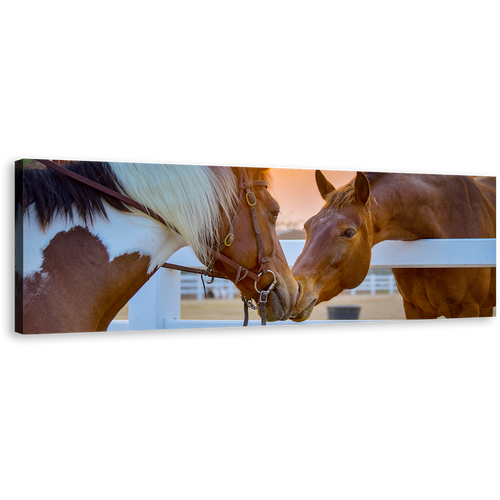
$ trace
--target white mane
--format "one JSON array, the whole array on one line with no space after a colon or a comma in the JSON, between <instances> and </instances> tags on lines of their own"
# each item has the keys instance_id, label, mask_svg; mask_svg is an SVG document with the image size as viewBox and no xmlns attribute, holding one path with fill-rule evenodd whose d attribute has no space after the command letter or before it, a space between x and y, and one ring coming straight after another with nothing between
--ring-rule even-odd
<instances>
[{"instance_id":1,"label":"white mane","mask_svg":"<svg viewBox=\"0 0 500 500\"><path fill-rule=\"evenodd\" d=\"M202 262L207 262L208 258L206 245L212 247L224 236L220 234L221 224L232 216L237 199L237 182L231 168L190 165L178 165L127 163L109 163L123 189L123 193L155 212L176 229ZM132 209L135 213L145 215L139 211Z\"/></svg>"}]
</instances>

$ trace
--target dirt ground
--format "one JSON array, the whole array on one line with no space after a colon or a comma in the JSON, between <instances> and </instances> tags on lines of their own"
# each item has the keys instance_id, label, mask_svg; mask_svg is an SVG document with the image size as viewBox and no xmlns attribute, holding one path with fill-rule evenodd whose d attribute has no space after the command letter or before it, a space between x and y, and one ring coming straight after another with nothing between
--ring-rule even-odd
<instances>
[{"instance_id":1,"label":"dirt ground","mask_svg":"<svg viewBox=\"0 0 500 500\"><path fill-rule=\"evenodd\" d=\"M322 303L315 307L309 320L328 320L328 314L327 307L332 306L352 305L360 307L359 320L400 320L405 318L402 299L399 293L390 294L386 293L378 293L374 295L367 293L359 293L351 296L349 292L344 292L328 302ZM182 300L181 307L181 319L243 319L243 305L240 299L227 300L207 299L202 301L192 300ZM260 319L255 310L250 310L249 319ZM493 314L496 316L496 307Z\"/></svg>"},{"instance_id":2,"label":"dirt ground","mask_svg":"<svg viewBox=\"0 0 500 500\"><path fill-rule=\"evenodd\" d=\"M327 306L336 305L354 305L361 306L359 320L390 319L405 319L401 296L397 293L390 295L386 293L379 293L375 295L363 294L352 295L344 293L327 302L320 304L314 308L310 320L328 320ZM193 299L182 299L181 304L181 319L208 320L237 320L243 318L243 305L240 299L205 299L200 301ZM127 319L128 313L126 306L115 319ZM250 319L260 319L255 311L250 310Z\"/></svg>"}]
</instances>

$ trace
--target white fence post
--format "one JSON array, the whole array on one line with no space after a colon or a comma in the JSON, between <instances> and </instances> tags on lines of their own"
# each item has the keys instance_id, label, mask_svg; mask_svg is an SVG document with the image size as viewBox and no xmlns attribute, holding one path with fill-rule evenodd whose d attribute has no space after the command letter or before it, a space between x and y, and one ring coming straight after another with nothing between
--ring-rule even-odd
<instances>
[{"instance_id":1,"label":"white fence post","mask_svg":"<svg viewBox=\"0 0 500 500\"><path fill-rule=\"evenodd\" d=\"M201 280L202 279L197 279L196 284L196 290L197 288L196 295L196 299L198 300L202 300L204 296L203 284Z\"/></svg>"},{"instance_id":2,"label":"white fence post","mask_svg":"<svg viewBox=\"0 0 500 500\"><path fill-rule=\"evenodd\" d=\"M167 321L180 320L181 282L180 271L160 268L139 291L129 303L129 328L132 330L140 330L163 329Z\"/></svg>"},{"instance_id":3,"label":"white fence post","mask_svg":"<svg viewBox=\"0 0 500 500\"><path fill-rule=\"evenodd\" d=\"M394 294L395 290L395 279L393 275L391 273L389 283L389 292L390 294Z\"/></svg>"}]
</instances>

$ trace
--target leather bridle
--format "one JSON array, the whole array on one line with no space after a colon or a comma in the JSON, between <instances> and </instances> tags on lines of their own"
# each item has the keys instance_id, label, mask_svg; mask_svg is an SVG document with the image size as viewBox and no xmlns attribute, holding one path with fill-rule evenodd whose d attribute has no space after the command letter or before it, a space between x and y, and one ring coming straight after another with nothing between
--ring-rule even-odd
<instances>
[{"instance_id":1,"label":"leather bridle","mask_svg":"<svg viewBox=\"0 0 500 500\"><path fill-rule=\"evenodd\" d=\"M242 296L244 307L244 326L248 326L248 307L255 309L259 308L261 316L261 324L266 325L266 313L265 308L269 294L275 286L277 281L276 275L269 267L270 261L264 248L260 231L256 209L257 199L251 188L257 186L268 187L268 182L261 180L250 181L246 168L241 168L241 174L238 187L239 193L238 200L233 217L230 222L228 233L222 242L217 245L219 249L215 249L207 246L207 251L214 257L206 270L165 263L161 267L205 275L214 278L230 279L213 270L214 261L219 260L236 271L236 275L233 282L237 283L247 278L254 280L254 287L259 295L257 306L253 305L253 300ZM234 240L233 225L244 198L250 209L253 227L257 242L258 260L259 270L257 274L234 261L221 253L224 248L231 246ZM153 211L124 195L76 173L49 160L36 159L42 164L77 181L115 198L135 208L151 217L178 234L177 229ZM272 273L273 280L267 289L260 290L257 285L261 277L267 273Z\"/></svg>"},{"instance_id":2,"label":"leather bridle","mask_svg":"<svg viewBox=\"0 0 500 500\"><path fill-rule=\"evenodd\" d=\"M277 282L276 274L269 267L270 261L264 248L260 230L256 208L257 200L252 188L256 186L263 187L268 187L268 183L263 180L250 181L248 175L246 168L241 168L241 176L239 180L239 195L234 214L230 222L228 233L224 239L222 244L217 245L221 248L231 246L235 237L232 232L234 223L244 198L250 209L253 227L257 244L257 259L259 267L258 274L256 274L220 253L220 251L207 247L215 260L220 260L236 270L236 278L232 280L235 284L247 278L254 280L254 287L259 295L259 299L255 307L252 300L241 295L244 305L244 321L243 326L248 326L248 308L259 309L261 317L261 324L266 326L266 314L265 307L267 303L269 293L273 290ZM271 284L264 290L258 289L258 283L261 277L267 273L272 274L273 279ZM214 273L214 269L210 269L210 273Z\"/></svg>"}]
</instances>

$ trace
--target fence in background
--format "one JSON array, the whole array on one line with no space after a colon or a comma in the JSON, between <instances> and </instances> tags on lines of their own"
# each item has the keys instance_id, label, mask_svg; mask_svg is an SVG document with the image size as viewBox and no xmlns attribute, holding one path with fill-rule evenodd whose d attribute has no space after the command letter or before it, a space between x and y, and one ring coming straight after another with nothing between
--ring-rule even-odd
<instances>
[{"instance_id":1,"label":"fence in background","mask_svg":"<svg viewBox=\"0 0 500 500\"><path fill-rule=\"evenodd\" d=\"M239 291L233 283L227 280L215 279L212 283L208 283L205 277L205 288L199 275L181 272L181 297L193 298L197 300L212 299L232 299L239 296ZM393 295L397 289L395 280L393 274L383 275L369 273L361 285L356 288L349 291L351 295L355 295L360 292L369 292L372 296L378 292L387 292Z\"/></svg>"},{"instance_id":2,"label":"fence in background","mask_svg":"<svg viewBox=\"0 0 500 500\"><path fill-rule=\"evenodd\" d=\"M239 292L234 284L230 280L216 279L211 283L207 283L208 278L204 277L205 285L204 287L200 275L181 272L181 296L188 296L200 300L205 299L205 289L207 298L222 299L230 299L234 298L235 294L239 294Z\"/></svg>"},{"instance_id":3,"label":"fence in background","mask_svg":"<svg viewBox=\"0 0 500 500\"><path fill-rule=\"evenodd\" d=\"M371 295L375 295L378 292L387 292L390 294L394 294L397 289L395 279L393 275L391 274L386 275L368 274L364 281L356 288L349 291L351 295L355 295L359 292L363 292L368 291Z\"/></svg>"},{"instance_id":4,"label":"fence in background","mask_svg":"<svg viewBox=\"0 0 500 500\"><path fill-rule=\"evenodd\" d=\"M436 240L419 240L410 242L398 241L385 241L373 246L371 268L405 268L496 267L496 239L438 239ZM192 321L180 319L181 272L162 268L149 280L129 302L129 320L114 320L108 329L117 331L132 330L148 330L172 328L194 328L232 326L241 326L241 321ZM201 266L190 248L186 247L173 254L168 262L186 266ZM304 240L282 240L281 244L288 262L292 266L304 246ZM288 321L268 324L273 325L285 324L292 326L298 324ZM325 323L312 321L299 324L312 323ZM249 324L258 324L258 320Z\"/></svg>"}]
</instances>

